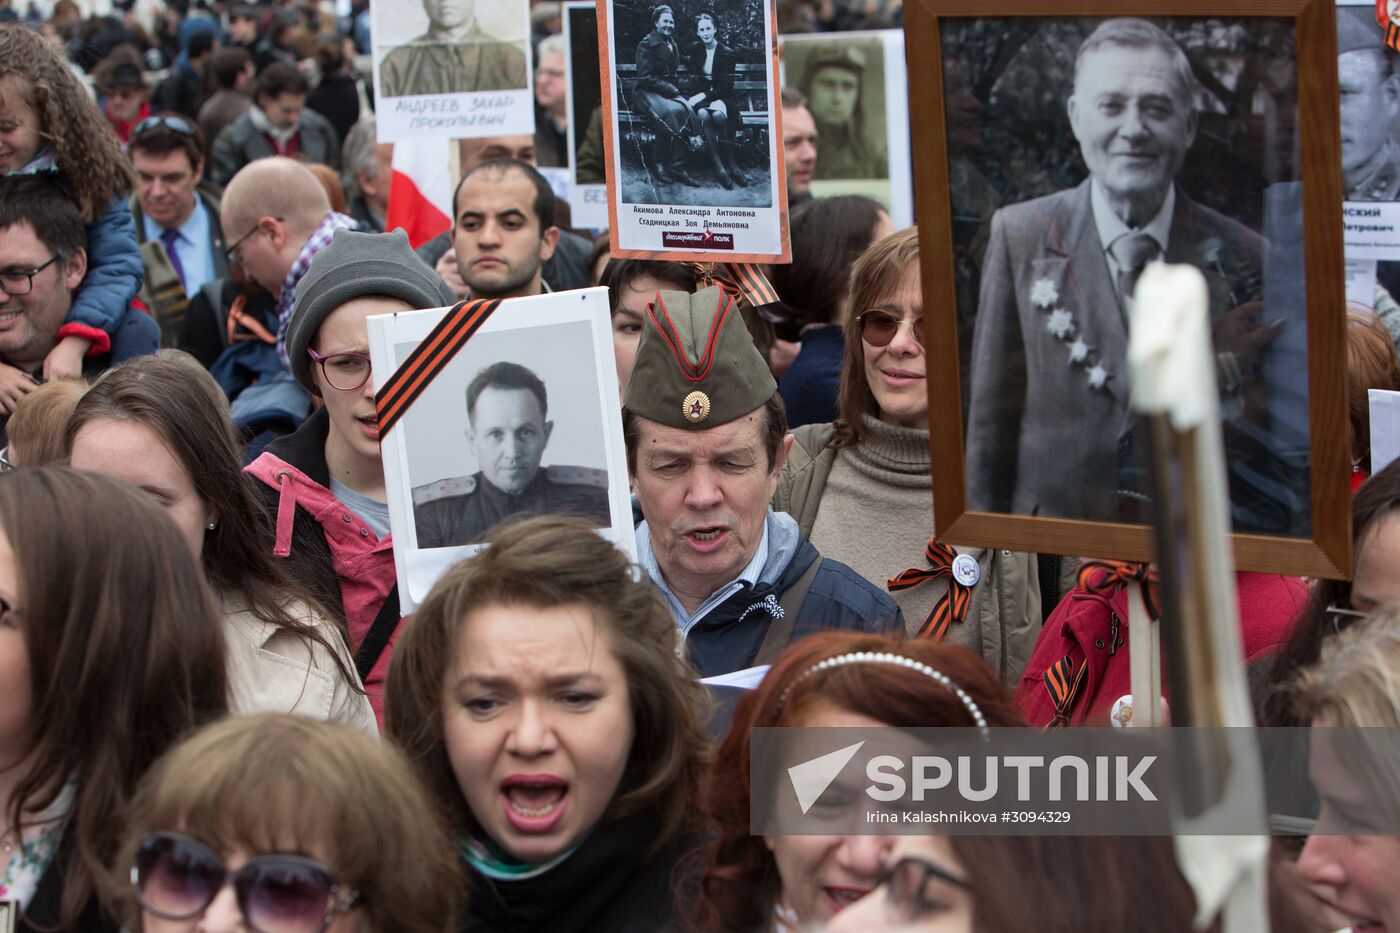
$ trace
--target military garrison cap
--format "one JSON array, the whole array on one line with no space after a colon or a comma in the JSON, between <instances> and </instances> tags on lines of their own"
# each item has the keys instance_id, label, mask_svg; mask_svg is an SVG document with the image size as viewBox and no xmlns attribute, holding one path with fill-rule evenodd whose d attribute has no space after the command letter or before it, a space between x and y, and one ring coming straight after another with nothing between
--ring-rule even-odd
<instances>
[{"instance_id":1,"label":"military garrison cap","mask_svg":"<svg viewBox=\"0 0 1400 933\"><path fill-rule=\"evenodd\" d=\"M676 428L703 430L733 421L763 406L774 394L777 386L763 357L756 348L734 300L717 286L692 294L676 291L661 291L646 313L633 370L626 389L625 406L636 415Z\"/></svg>"},{"instance_id":2,"label":"military garrison cap","mask_svg":"<svg viewBox=\"0 0 1400 933\"><path fill-rule=\"evenodd\" d=\"M1372 49L1385 52L1389 51L1384 42L1381 28L1376 19L1374 5L1366 7L1340 7L1336 10L1338 54L1365 49Z\"/></svg>"}]
</instances>

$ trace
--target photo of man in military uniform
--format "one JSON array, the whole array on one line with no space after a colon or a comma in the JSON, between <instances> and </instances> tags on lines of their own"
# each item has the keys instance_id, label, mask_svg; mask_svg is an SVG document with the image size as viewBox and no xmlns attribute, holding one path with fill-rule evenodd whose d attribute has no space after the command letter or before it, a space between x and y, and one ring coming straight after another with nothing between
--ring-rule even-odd
<instances>
[{"instance_id":1,"label":"photo of man in military uniform","mask_svg":"<svg viewBox=\"0 0 1400 933\"><path fill-rule=\"evenodd\" d=\"M1393 138L1396 120L1400 113L1400 77L1394 73L1395 53L1383 44L1381 31L1371 7L1343 7L1337 9L1338 67L1344 196L1347 201L1394 201L1400 198L1400 151Z\"/></svg>"},{"instance_id":2,"label":"photo of man in military uniform","mask_svg":"<svg viewBox=\"0 0 1400 933\"><path fill-rule=\"evenodd\" d=\"M884 129L867 126L866 111L867 84L884 80L878 69L869 67L871 57L864 48L851 42L816 43L809 53L801 89L808 99L808 107L815 121L820 142L820 155L813 176L815 180L840 179L884 179L888 177L888 165Z\"/></svg>"},{"instance_id":3,"label":"photo of man in military uniform","mask_svg":"<svg viewBox=\"0 0 1400 933\"><path fill-rule=\"evenodd\" d=\"M579 516L605 528L610 522L607 470L573 466L540 466L554 426L548 419L548 399L545 385L531 369L512 362L499 362L482 369L466 388L466 405L469 424L467 439L481 469L469 476L451 477L412 489L418 548L452 547L482 542L489 528L512 515L548 513Z\"/></svg>"},{"instance_id":4,"label":"photo of man in military uniform","mask_svg":"<svg viewBox=\"0 0 1400 933\"><path fill-rule=\"evenodd\" d=\"M430 24L428 31L410 42L390 50L380 63L380 94L384 97L445 94L521 89L528 87L524 42L502 41L482 30L476 18L476 0L422 0Z\"/></svg>"}]
</instances>

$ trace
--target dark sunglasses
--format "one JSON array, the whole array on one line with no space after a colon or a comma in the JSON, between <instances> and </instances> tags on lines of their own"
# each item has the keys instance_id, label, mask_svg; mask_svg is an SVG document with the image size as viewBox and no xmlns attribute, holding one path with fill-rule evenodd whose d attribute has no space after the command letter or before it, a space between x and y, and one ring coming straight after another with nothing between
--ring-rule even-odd
<instances>
[{"instance_id":1,"label":"dark sunglasses","mask_svg":"<svg viewBox=\"0 0 1400 933\"><path fill-rule=\"evenodd\" d=\"M863 312L856 318L858 331L863 341L875 348L888 346L895 338L903 322L901 318L887 311L879 309L871 309ZM924 340L924 322L922 316L914 318L912 325L913 339L922 346Z\"/></svg>"},{"instance_id":2,"label":"dark sunglasses","mask_svg":"<svg viewBox=\"0 0 1400 933\"><path fill-rule=\"evenodd\" d=\"M341 893L333 872L321 863L299 856L275 854L255 856L233 873L215 852L190 837L172 831L147 834L141 841L131 873L131 885L142 909L154 915L169 920L192 920L204 912L226 884L231 882L245 923L253 933L318 933L328 927L337 914L350 910L360 898L356 891Z\"/></svg>"},{"instance_id":3,"label":"dark sunglasses","mask_svg":"<svg viewBox=\"0 0 1400 933\"><path fill-rule=\"evenodd\" d=\"M194 126L185 118L173 115L158 115L145 118L138 122L132 129L131 136L136 137L155 129L162 128L182 136L194 138Z\"/></svg>"}]
</instances>

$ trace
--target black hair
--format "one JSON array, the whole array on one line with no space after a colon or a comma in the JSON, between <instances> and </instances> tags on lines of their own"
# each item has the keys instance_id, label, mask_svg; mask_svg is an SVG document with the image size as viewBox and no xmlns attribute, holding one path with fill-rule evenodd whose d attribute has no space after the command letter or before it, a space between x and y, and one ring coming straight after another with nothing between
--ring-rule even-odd
<instances>
[{"instance_id":1,"label":"black hair","mask_svg":"<svg viewBox=\"0 0 1400 933\"><path fill-rule=\"evenodd\" d=\"M240 46L229 46L218 49L211 57L206 68L216 87L222 90L231 90L235 88L238 79L244 72L251 59L249 52Z\"/></svg>"},{"instance_id":2,"label":"black hair","mask_svg":"<svg viewBox=\"0 0 1400 933\"><path fill-rule=\"evenodd\" d=\"M548 408L546 386L530 369L512 362L502 361L488 366L475 376L466 389L466 400L469 419L473 414L475 405L481 393L489 387L504 390L527 390L534 394L540 404L542 416L547 416Z\"/></svg>"},{"instance_id":3,"label":"black hair","mask_svg":"<svg viewBox=\"0 0 1400 933\"><path fill-rule=\"evenodd\" d=\"M277 98L287 93L305 96L310 90L309 81L298 68L283 62L272 62L258 76L255 83L253 97L255 101L261 101L264 97Z\"/></svg>"},{"instance_id":4,"label":"black hair","mask_svg":"<svg viewBox=\"0 0 1400 933\"><path fill-rule=\"evenodd\" d=\"M679 263L668 261L624 259L610 261L603 274L600 284L609 289L610 314L617 314L625 289L638 279L645 277L655 277L676 291L694 292L695 287L695 273Z\"/></svg>"},{"instance_id":5,"label":"black hair","mask_svg":"<svg viewBox=\"0 0 1400 933\"><path fill-rule=\"evenodd\" d=\"M133 157L139 152L159 157L174 151L184 151L192 169L199 169L205 148L205 137L197 123L172 110L152 115L166 117L184 122L189 128L190 134L179 133L164 125L156 125L138 134L133 133L129 143L129 152Z\"/></svg>"},{"instance_id":6,"label":"black hair","mask_svg":"<svg viewBox=\"0 0 1400 933\"><path fill-rule=\"evenodd\" d=\"M65 261L87 246L85 227L77 202L58 181L44 174L0 176L0 231L27 222L43 245Z\"/></svg>"},{"instance_id":7,"label":"black hair","mask_svg":"<svg viewBox=\"0 0 1400 933\"><path fill-rule=\"evenodd\" d=\"M477 165L464 174L453 194L453 206L454 218L459 213L458 197L463 186L469 178L480 172L489 171L499 174L515 171L522 173L533 185L535 190L532 208L540 224L541 237L544 231L555 225L555 196L549 183L535 167L519 159L504 157L487 160Z\"/></svg>"}]
</instances>

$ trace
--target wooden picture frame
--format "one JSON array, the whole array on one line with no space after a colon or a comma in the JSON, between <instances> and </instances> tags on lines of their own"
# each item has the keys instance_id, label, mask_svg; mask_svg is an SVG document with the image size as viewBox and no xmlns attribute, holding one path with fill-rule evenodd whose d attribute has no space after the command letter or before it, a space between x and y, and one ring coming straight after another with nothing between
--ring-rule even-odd
<instances>
[{"instance_id":1,"label":"wooden picture frame","mask_svg":"<svg viewBox=\"0 0 1400 933\"><path fill-rule=\"evenodd\" d=\"M1020 471L1011 474L1015 493L1011 508L977 510L969 489L968 447L975 447L976 463L987 462L986 453L1002 448L987 446L985 425L997 422L984 416L997 408L977 407L976 432L967 443L974 394L998 403L1008 398L1019 419L1015 429L1021 432L1026 409L1042 411L1049 393L1032 384L1036 366L1048 367L1036 346L1022 352L1019 377L1007 381L1009 395L997 396L1002 388L985 373L1000 372L994 361L995 336L1005 330L992 310L984 317L980 306L989 286L1000 287L982 264L999 245L993 241L979 257L965 214L955 214L955 200L968 198L952 189L952 162L978 150L949 140L957 129L948 118L965 119L967 107L948 107L948 91L982 93L977 102L981 108L998 99L991 91L1003 78L970 77L958 71L970 60L967 43L983 28L990 34L1042 36L1057 35L1087 37L1102 19L1143 18L1172 30L1204 30L1206 35L1229 35L1243 28L1246 43L1262 43L1265 33L1288 35L1285 21L1291 21L1292 91L1297 110L1279 106L1273 116L1287 118L1297 114L1292 129L1296 158L1290 172L1269 176L1261 171L1258 204L1265 215L1273 211L1273 226L1262 220L1252 235L1264 248L1258 267L1270 269L1269 276L1255 275L1259 298L1249 320L1289 333L1295 354L1306 354L1306 380L1301 382L1295 369L1288 384L1279 372L1250 384L1267 407L1273 405L1271 391L1300 398L1290 411L1305 432L1289 451L1294 464L1305 461L1306 483L1291 501L1282 492L1271 515L1282 515L1290 530L1271 530L1266 520L1256 529L1232 534L1235 564L1241 570L1337 578L1350 576L1351 550L1348 437L1344 382L1346 364L1338 100L1334 7L1319 0L1252 0L1245 2L1106 0L912 0L905 6L915 183L926 328L927 377L936 535L951 544L1140 561L1153 559L1154 543L1150 517L1125 520L1067 514L1056 505L1042 510L1040 502L1054 499L1053 492L1040 499L1028 487L1051 490L1060 452L1072 452L1074 443L1092 444L1092 428L1051 433L1050 456L1024 456L1035 449L1021 434L1011 459L1031 461L1023 483ZM985 55L975 60L976 67L1024 68L1035 77L1022 84L1047 100L1045 108L1008 108L1002 116L1008 122L1034 123L1042 113L1046 117L1020 145L994 147L999 158L1013 152L1018 160L1017 182L1034 177L1042 185L1005 198L984 218L978 230L983 244L998 235L990 216L1003 208L1024 202L1056 193L1068 196L1073 183L1054 183L1050 170L1042 177L1026 168L1067 138L1075 159L1082 158L1067 113L1068 96L1074 89L1076 44L1063 43L1049 64L1039 57L1032 40L1018 46L1008 41L1000 58L990 61ZM1086 489L1105 486L1120 496L1125 495L1123 456L1124 446L1149 461L1148 448L1131 439L1142 435L1126 431L1118 437L1117 460L1108 477L1088 475L1090 471L1069 474ZM1198 104L1208 94L1219 94L1241 75L1210 70L1181 43L1195 78L1194 96ZM1202 150L1199 119L1216 119L1215 111L1197 106L1183 162L1174 170L1175 190L1184 191L1182 179ZM1071 330L1050 322L1047 316L1044 329L1065 340L1065 366L1081 365L1087 394L1093 392L1082 352L1072 344L1079 322L1070 320ZM1034 287L1046 313L1054 306L1058 291L1074 292L1056 279L1048 288L1040 280L1052 278L1048 272L1024 285ZM1057 410L1081 418L1091 407L1086 393ZM1252 360L1260 371L1271 366L1269 352L1285 358L1282 341ZM1079 312L1089 323L1102 308L1099 302L1087 301ZM1236 527L1240 527L1242 515L1254 515L1236 498L1231 498ZM1232 353L1222 351L1223 339L1217 330L1217 363L1237 362ZM987 471L978 470L975 481L981 501L1007 501L980 492ZM1085 204L1089 203L1087 162L1078 162ZM1229 178L1220 182L1243 199L1244 182ZM1046 339L1012 320L1027 341ZM1084 499L1072 507L1099 510L1098 500ZM1295 236L1302 231L1301 245L1285 243L1279 231ZM1216 98L1227 120L1244 119ZM989 361L980 382L975 371L978 359ZM1063 91L1056 105L1045 88L1058 87ZM1017 292L1009 299L1024 306L1032 299ZM1208 160L1200 171L1220 173L1220 166ZM1119 311L1121 288L1107 293ZM1197 206L1187 198L1176 201L1179 215L1182 202L1190 212ZM1226 305L1233 311L1248 303L1244 298ZM1050 422L1033 425L1032 430L1052 431ZM975 335L984 325L988 334L979 345ZM1284 208L1292 211L1282 226L1277 222ZM1021 274L1009 262L1004 266L1013 278ZM1241 476L1253 467L1241 456ZM1275 429L1286 419L1278 416L1268 423ZM1043 210L1038 216L1050 231L1048 216ZM1203 213L1219 218L1223 212L1206 209ZM969 286L974 299L968 320ZM1240 405L1251 418L1249 399ZM1276 68L1272 76L1286 76L1286 69ZM1081 265L1086 278L1091 271L1087 262ZM1111 260L1102 259L1100 277ZM1167 259L1172 262L1172 246L1166 246ZM995 253L998 263L1010 253ZM1080 427L1104 423L1085 420ZM1303 282L1297 282L1296 270L1301 268ZM1281 53L1273 46L1274 64ZM1260 64L1246 59L1244 68ZM1237 467L1231 460L1232 483ZM1000 223L1004 229L1011 221L1006 217ZM1266 228L1276 235L1265 240ZM1043 48L1055 48L1048 38ZM1068 83L1063 68L1069 62ZM1229 391L1229 374L1222 381ZM1234 287L1227 296L1237 299ZM1099 372L1097 388L1104 386Z\"/></svg>"}]
</instances>

